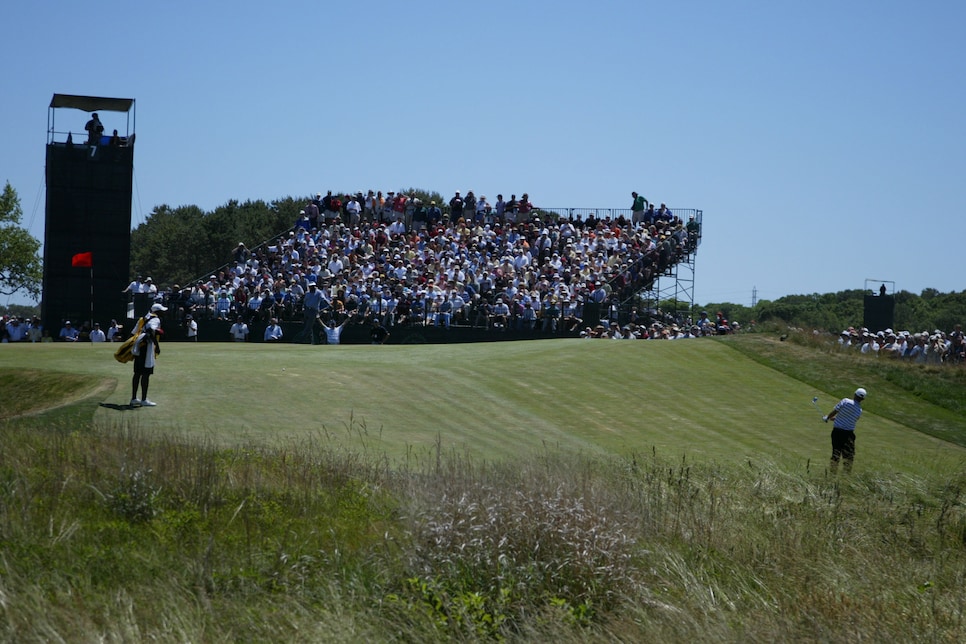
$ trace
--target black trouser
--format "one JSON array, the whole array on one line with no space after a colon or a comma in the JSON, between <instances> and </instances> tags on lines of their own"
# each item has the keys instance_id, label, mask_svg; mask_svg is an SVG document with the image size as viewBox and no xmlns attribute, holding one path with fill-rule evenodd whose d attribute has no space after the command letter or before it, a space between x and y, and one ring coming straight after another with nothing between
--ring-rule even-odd
<instances>
[{"instance_id":1,"label":"black trouser","mask_svg":"<svg viewBox=\"0 0 966 644\"><path fill-rule=\"evenodd\" d=\"M850 470L855 454L855 432L851 430L847 430L834 427L831 433L832 451L831 461L834 468L837 465L840 459L844 460L844 466L846 470Z\"/></svg>"},{"instance_id":2,"label":"black trouser","mask_svg":"<svg viewBox=\"0 0 966 644\"><path fill-rule=\"evenodd\" d=\"M145 399L148 390L150 377L153 373L155 367L145 367L147 352L154 349L153 344L147 343L141 350L138 356L135 356L133 363L132 394L132 399L138 398L138 389L140 386L141 394L141 399Z\"/></svg>"}]
</instances>

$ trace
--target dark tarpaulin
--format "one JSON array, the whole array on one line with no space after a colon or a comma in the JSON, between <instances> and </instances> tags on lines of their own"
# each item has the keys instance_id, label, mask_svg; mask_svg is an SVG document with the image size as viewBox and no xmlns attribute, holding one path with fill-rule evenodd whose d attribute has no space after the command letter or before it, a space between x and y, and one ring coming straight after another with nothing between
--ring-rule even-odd
<instances>
[{"instance_id":1,"label":"dark tarpaulin","mask_svg":"<svg viewBox=\"0 0 966 644\"><path fill-rule=\"evenodd\" d=\"M54 94L50 104L50 108L72 108L90 112L101 111L128 112L133 105L134 99L95 97L72 95Z\"/></svg>"}]
</instances>

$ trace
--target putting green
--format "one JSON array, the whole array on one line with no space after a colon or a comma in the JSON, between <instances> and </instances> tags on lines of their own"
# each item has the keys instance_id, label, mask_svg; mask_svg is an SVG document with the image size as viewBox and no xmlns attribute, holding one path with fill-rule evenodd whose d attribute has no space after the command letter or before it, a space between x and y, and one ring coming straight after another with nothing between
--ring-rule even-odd
<instances>
[{"instance_id":1,"label":"putting green","mask_svg":"<svg viewBox=\"0 0 966 644\"><path fill-rule=\"evenodd\" d=\"M654 450L664 457L781 463L787 469L824 468L828 458L830 425L823 424L811 398L817 395L825 413L845 392L822 392L747 359L722 342L700 340L666 342L563 340L441 345L357 345L323 346L208 343L164 345L148 395L159 407L129 410L131 367L113 361L111 345L18 344L0 346L0 368L49 370L118 379L115 391L86 399L97 424L131 426L146 431L206 438L220 444L275 443L321 437L335 445L387 454L391 458L430 457L438 445L483 461L532 455L546 449L619 454L649 454ZM859 424L856 468L908 471L961 467L966 450L867 412Z\"/></svg>"}]
</instances>

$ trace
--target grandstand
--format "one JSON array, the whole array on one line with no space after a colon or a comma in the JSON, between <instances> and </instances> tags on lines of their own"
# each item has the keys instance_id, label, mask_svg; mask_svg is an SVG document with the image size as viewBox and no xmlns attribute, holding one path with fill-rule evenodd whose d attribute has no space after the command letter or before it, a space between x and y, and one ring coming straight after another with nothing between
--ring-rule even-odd
<instances>
[{"instance_id":1,"label":"grandstand","mask_svg":"<svg viewBox=\"0 0 966 644\"><path fill-rule=\"evenodd\" d=\"M466 219L440 207L435 214L420 206L359 214L345 209L352 197L347 197L336 213L320 202L318 225L312 226L306 215L282 233L250 248L240 243L228 262L184 287L178 285L149 297L162 299L171 309L166 327L168 340L182 339L187 315L198 321L201 341L230 341L229 327L240 318L250 327L249 341L261 341L264 329L274 317L283 328L283 342L324 343L318 324L307 323L303 301L312 281L323 294L319 318L338 323L349 320L341 339L345 343L369 342L373 321L390 331L390 343L472 342L530 338L577 337L591 328L621 328L690 327L696 256L701 241L702 211L690 209L652 209L639 218L626 208L534 208L524 216L499 217L490 212ZM672 303L673 310L661 311L661 303Z\"/></svg>"}]
</instances>

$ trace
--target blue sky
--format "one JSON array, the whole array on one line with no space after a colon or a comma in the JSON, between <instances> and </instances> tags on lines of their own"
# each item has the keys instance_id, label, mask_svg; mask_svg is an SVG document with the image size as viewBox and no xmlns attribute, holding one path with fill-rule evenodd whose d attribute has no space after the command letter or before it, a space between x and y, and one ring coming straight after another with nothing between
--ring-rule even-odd
<instances>
[{"instance_id":1,"label":"blue sky","mask_svg":"<svg viewBox=\"0 0 966 644\"><path fill-rule=\"evenodd\" d=\"M134 225L142 222L158 204L216 207L232 199L271 199L335 190L422 188L448 194L460 189L492 195L528 192L537 207L629 207L632 189L672 207L704 210L704 236L695 267L695 303L761 299L862 288L867 279L893 281L897 290L963 291L961 252L966 226L959 186L966 175L966 55L961 30L966 21L966 2L703 2L493 0L483 3L429 1L279 2L16 2L4 10L0 57L5 62L0 118L5 127L0 184L9 181L21 197L26 228L43 241L47 107L54 93L136 98ZM56 128L82 132L88 114L66 109L57 114ZM121 115L104 113L107 130L122 126Z\"/></svg>"}]
</instances>

